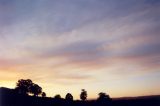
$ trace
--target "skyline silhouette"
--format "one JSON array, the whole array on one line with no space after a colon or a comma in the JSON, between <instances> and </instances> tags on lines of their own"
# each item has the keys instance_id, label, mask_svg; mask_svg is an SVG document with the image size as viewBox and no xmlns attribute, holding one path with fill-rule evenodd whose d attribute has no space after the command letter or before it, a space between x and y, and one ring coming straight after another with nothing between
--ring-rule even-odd
<instances>
[{"instance_id":1,"label":"skyline silhouette","mask_svg":"<svg viewBox=\"0 0 160 106\"><path fill-rule=\"evenodd\" d=\"M46 93L44 92L42 86L41 88L38 84L34 83L31 79L19 79L16 83L16 85L14 89L7 88L3 87L0 87L0 88L2 91L0 91L1 95L0 98L3 98L3 92L4 94L5 96L5 92L4 93L3 90L5 91L5 88L7 90L11 90L9 91L13 92L13 94L26 96L41 97L45 97L43 98L47 97ZM74 98L71 93L67 93L65 97L66 98L62 98L60 94L57 94L51 98L60 99L65 99L70 102L74 100ZM87 101L88 100L87 95L88 95L86 90L85 89L81 89L81 92L79 96L79 100L83 101ZM96 99L99 101L107 100L106 101L111 100L111 98L106 94L107 93L101 92L98 94L100 96Z\"/></svg>"},{"instance_id":2,"label":"skyline silhouette","mask_svg":"<svg viewBox=\"0 0 160 106\"><path fill-rule=\"evenodd\" d=\"M26 94L21 92L19 92L15 89L11 89L2 87L0 89L0 105L3 106L11 106L9 105L16 106L45 106L67 106L136 106L159 106L160 104L160 95L150 96L132 97L121 98L113 99L115 98L110 98L106 93L102 92L99 93L99 97L97 99L89 100L86 98L85 99L82 97L86 97L87 91L84 90L86 89L82 89L82 91L80 95L81 100L73 100L73 96L69 93L66 94L66 98L61 98L60 94L57 94L53 97L44 97L43 95L39 96ZM25 90L25 88L24 86L20 88L23 92ZM28 84L24 83L21 85L26 85L29 87ZM44 93L43 91L42 95ZM28 83L28 81L26 82Z\"/></svg>"}]
</instances>

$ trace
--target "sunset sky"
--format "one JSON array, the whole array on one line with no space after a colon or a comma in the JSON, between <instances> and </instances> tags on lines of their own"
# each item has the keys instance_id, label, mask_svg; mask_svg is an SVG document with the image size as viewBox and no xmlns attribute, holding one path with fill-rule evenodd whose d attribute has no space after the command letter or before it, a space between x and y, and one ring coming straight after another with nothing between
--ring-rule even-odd
<instances>
[{"instance_id":1,"label":"sunset sky","mask_svg":"<svg viewBox=\"0 0 160 106\"><path fill-rule=\"evenodd\" d=\"M99 92L105 92L112 97L137 96L146 95L156 95L160 94L160 0L0 0L0 87L5 87L14 88L18 79L30 79L34 82L40 85L47 94L47 96L52 97L56 94L60 94L63 98L68 92L72 93L75 99L79 99L79 95L82 88L86 89L88 93L88 98L97 98Z\"/></svg>"}]
</instances>

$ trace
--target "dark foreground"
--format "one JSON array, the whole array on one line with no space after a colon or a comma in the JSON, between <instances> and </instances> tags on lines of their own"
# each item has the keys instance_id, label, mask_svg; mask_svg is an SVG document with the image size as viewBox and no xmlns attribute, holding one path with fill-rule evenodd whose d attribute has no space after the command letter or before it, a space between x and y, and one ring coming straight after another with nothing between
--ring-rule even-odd
<instances>
[{"instance_id":1,"label":"dark foreground","mask_svg":"<svg viewBox=\"0 0 160 106\"><path fill-rule=\"evenodd\" d=\"M129 98L125 98L113 99L109 101L98 101L94 100L90 101L68 101L64 99L57 99L44 97L40 97L26 96L17 94L11 90L9 89L4 88L0 88L0 106L160 106L160 96L151 96L141 97Z\"/></svg>"}]
</instances>

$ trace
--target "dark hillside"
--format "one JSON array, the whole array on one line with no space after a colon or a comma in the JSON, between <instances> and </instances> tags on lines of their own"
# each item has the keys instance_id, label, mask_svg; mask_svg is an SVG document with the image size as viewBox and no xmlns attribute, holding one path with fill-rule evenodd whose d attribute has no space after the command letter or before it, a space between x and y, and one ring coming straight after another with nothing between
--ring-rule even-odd
<instances>
[{"instance_id":1,"label":"dark hillside","mask_svg":"<svg viewBox=\"0 0 160 106\"><path fill-rule=\"evenodd\" d=\"M145 96L137 97L133 97L127 98L129 97L125 98L113 99L112 105L115 106L160 106L160 96L159 95L157 96Z\"/></svg>"},{"instance_id":2,"label":"dark hillside","mask_svg":"<svg viewBox=\"0 0 160 106\"><path fill-rule=\"evenodd\" d=\"M58 99L60 98L55 99L55 98L42 97L38 97L22 95L18 94L12 89L4 88L0 88L0 106L160 106L160 96L150 96L130 98L125 98L113 99L113 100L109 102L110 101L104 101L102 102L94 100L90 101L68 101L64 99Z\"/></svg>"}]
</instances>

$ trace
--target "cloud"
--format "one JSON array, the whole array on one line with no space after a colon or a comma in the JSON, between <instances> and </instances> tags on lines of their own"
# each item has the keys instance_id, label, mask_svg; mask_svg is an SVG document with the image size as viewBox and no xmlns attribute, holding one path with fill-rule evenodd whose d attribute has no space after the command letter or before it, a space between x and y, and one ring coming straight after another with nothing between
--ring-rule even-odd
<instances>
[{"instance_id":1,"label":"cloud","mask_svg":"<svg viewBox=\"0 0 160 106\"><path fill-rule=\"evenodd\" d=\"M130 1L126 0L122 1L104 0L87 0L74 1L76 0L63 1L59 0L55 1L48 0L22 1L16 0L12 2L1 0L0 5L0 72L9 76L5 78L1 78L2 80L24 78L30 78L36 81L42 82L44 85L49 86L53 84L65 85L65 86L77 84L78 87L84 86L89 84L93 85L102 83L101 88L107 89L107 82L111 83L118 80L122 81L130 78L140 76L145 77L145 75L155 72L156 73L160 68L159 66L160 62L159 58L160 50L159 36L160 20L159 1L153 0L132 0Z\"/></svg>"}]
</instances>

